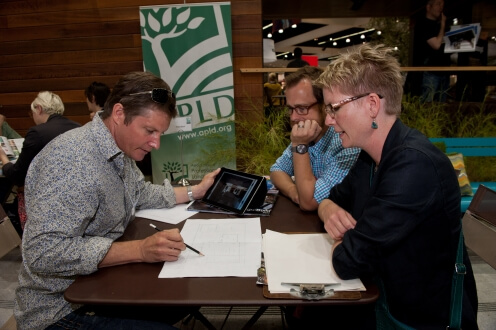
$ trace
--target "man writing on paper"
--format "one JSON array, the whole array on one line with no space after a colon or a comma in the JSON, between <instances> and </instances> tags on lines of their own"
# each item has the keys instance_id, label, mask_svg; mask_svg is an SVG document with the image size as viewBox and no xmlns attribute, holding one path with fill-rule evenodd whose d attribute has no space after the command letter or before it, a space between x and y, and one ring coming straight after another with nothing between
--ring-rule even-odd
<instances>
[{"instance_id":1,"label":"man writing on paper","mask_svg":"<svg viewBox=\"0 0 496 330\"><path fill-rule=\"evenodd\" d=\"M399 118L403 91L400 67L391 48L366 44L332 62L316 82L323 88L327 114L326 125L332 125L339 134L344 147L360 147L362 151L356 164L345 179L331 190L329 197L319 205L318 213L329 235L336 241L332 254L332 262L337 275L343 279L370 278L376 281L381 293L376 309L377 325L394 324L402 329L409 327L417 329L435 328L444 329L449 325L453 275L461 236L460 205L460 189L454 169L448 158L421 133L404 125ZM477 294L471 264L462 241L463 262L466 268L461 293L463 304L460 326L464 329L477 329ZM375 323L372 318L369 322L372 327Z\"/></svg>"},{"instance_id":2,"label":"man writing on paper","mask_svg":"<svg viewBox=\"0 0 496 330\"><path fill-rule=\"evenodd\" d=\"M335 133L333 128L325 125L325 112L323 106L322 88L312 86L312 81L318 78L323 69L307 66L300 69L286 78L286 102L291 124L291 143L270 169L270 177L272 182L282 193L290 198L293 202L298 204L302 210L313 211L317 209L319 203L328 196L330 189L344 178L358 157L359 149L355 148L344 149L341 145L338 134ZM291 180L294 175L295 181Z\"/></svg>"},{"instance_id":3,"label":"man writing on paper","mask_svg":"<svg viewBox=\"0 0 496 330\"><path fill-rule=\"evenodd\" d=\"M115 242L133 219L136 208L161 208L187 202L194 198L201 198L213 182L218 170L206 175L202 181L188 192L186 187L173 188L167 180L160 186L146 181L134 162L142 159L150 150L159 148L161 134L167 130L173 117L177 114L174 94L163 80L150 73L134 72L126 75L116 84L103 110L84 126L61 135L45 147L33 161L27 175L25 189L28 220L25 229L22 246L23 262L20 271L14 311L18 326L22 329L34 329L50 327L63 328L65 324L79 324L84 328L105 328L164 329L181 319L190 311L171 308L161 308L159 313L153 308L97 307L73 305L64 300L63 293L77 276L94 272L103 267L135 262L152 262L175 261L186 247L177 229L158 232L146 239L122 242Z\"/></svg>"}]
</instances>

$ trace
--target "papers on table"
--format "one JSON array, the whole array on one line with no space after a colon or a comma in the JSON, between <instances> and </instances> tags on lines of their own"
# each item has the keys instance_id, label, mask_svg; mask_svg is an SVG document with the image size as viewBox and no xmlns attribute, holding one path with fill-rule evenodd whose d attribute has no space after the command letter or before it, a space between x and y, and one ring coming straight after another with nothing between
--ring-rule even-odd
<instances>
[{"instance_id":1,"label":"papers on table","mask_svg":"<svg viewBox=\"0 0 496 330\"><path fill-rule=\"evenodd\" d=\"M349 291L353 290L366 291L361 279L343 280L339 278L332 268L331 255L331 250L333 241L328 234L284 234L268 230L263 236L263 246L269 293L289 293L291 288L297 288L299 284L336 284L329 287L337 291ZM294 283L295 285L286 285L281 283Z\"/></svg>"},{"instance_id":2,"label":"papers on table","mask_svg":"<svg viewBox=\"0 0 496 330\"><path fill-rule=\"evenodd\" d=\"M472 52L476 50L476 47L480 34L481 27L479 23L472 23L474 24L460 25L455 25L451 27L450 31L446 33L443 39L445 46L444 51L445 53L464 52Z\"/></svg>"},{"instance_id":3,"label":"papers on table","mask_svg":"<svg viewBox=\"0 0 496 330\"><path fill-rule=\"evenodd\" d=\"M185 209L189 206L181 203L172 208L150 209L138 210L135 215L136 217L140 217L159 221L172 224L177 224L182 221L199 212L192 212Z\"/></svg>"},{"instance_id":4,"label":"papers on table","mask_svg":"<svg viewBox=\"0 0 496 330\"><path fill-rule=\"evenodd\" d=\"M255 277L260 264L261 246L261 233L260 218L233 218L231 219L210 219L206 220L194 219L188 219L184 224L181 234L185 243L202 252L206 256L201 256L188 249L182 251L178 260L174 262L165 262L158 278L195 277L224 277L228 276L247 277Z\"/></svg>"}]
</instances>

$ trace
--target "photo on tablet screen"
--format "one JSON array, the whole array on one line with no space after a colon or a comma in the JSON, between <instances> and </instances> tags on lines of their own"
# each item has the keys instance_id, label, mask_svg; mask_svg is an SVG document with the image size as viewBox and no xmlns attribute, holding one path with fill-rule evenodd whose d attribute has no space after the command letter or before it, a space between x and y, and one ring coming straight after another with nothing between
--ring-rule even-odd
<instances>
[{"instance_id":1,"label":"photo on tablet screen","mask_svg":"<svg viewBox=\"0 0 496 330\"><path fill-rule=\"evenodd\" d=\"M234 211L238 213L243 213L250 203L253 197L263 180L264 178L236 171L223 168L216 178L214 183L202 200L206 202L225 209Z\"/></svg>"}]
</instances>

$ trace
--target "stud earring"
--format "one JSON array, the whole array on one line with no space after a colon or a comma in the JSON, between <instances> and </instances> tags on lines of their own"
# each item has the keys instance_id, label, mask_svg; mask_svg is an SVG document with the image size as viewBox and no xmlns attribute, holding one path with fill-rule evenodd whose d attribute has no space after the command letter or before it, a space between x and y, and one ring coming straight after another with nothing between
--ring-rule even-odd
<instances>
[{"instance_id":1,"label":"stud earring","mask_svg":"<svg viewBox=\"0 0 496 330\"><path fill-rule=\"evenodd\" d=\"M375 120L375 117L372 122L371 127L373 129L378 129L378 126Z\"/></svg>"}]
</instances>

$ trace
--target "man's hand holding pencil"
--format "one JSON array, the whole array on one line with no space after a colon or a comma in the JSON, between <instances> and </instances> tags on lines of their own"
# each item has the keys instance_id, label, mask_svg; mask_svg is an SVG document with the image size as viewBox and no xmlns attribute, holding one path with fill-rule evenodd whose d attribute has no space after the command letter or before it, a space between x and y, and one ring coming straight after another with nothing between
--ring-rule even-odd
<instances>
[{"instance_id":1,"label":"man's hand holding pencil","mask_svg":"<svg viewBox=\"0 0 496 330\"><path fill-rule=\"evenodd\" d=\"M185 248L182 248L179 250L185 250L186 247L187 248L200 255L200 256L204 256L204 254L187 244L183 242L182 237L181 237L178 229L164 230L159 229L158 227L153 224L150 223L150 226L159 232L169 232L173 231L174 233L171 239L174 239L178 237L174 234L176 234L176 232L179 237ZM179 254L178 252L176 259L173 260L177 260ZM167 260L165 261L169 261L171 260Z\"/></svg>"},{"instance_id":2,"label":"man's hand holding pencil","mask_svg":"<svg viewBox=\"0 0 496 330\"><path fill-rule=\"evenodd\" d=\"M143 262L176 261L182 251L186 249L186 245L185 245L178 229L170 229L161 231L143 240L140 246Z\"/></svg>"}]
</instances>

